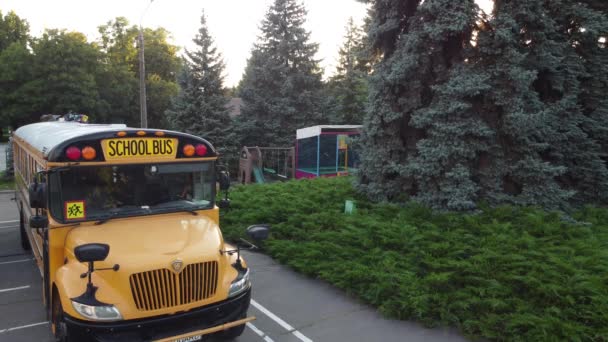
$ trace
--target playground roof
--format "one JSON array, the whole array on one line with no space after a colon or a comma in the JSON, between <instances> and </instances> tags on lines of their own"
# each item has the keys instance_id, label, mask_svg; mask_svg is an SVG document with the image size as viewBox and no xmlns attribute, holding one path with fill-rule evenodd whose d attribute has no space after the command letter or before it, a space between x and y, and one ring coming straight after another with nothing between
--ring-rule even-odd
<instances>
[{"instance_id":1,"label":"playground roof","mask_svg":"<svg viewBox=\"0 0 608 342\"><path fill-rule=\"evenodd\" d=\"M297 130L297 140L303 139L320 135L323 133L332 132L348 133L351 132L359 132L362 126L360 125L321 125L317 126L313 126L300 129Z\"/></svg>"}]
</instances>

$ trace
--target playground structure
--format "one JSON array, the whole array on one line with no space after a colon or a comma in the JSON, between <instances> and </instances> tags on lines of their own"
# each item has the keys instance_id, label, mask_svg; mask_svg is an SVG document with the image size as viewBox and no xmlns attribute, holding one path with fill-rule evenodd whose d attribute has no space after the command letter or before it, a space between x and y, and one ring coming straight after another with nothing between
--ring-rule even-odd
<instances>
[{"instance_id":1,"label":"playground structure","mask_svg":"<svg viewBox=\"0 0 608 342\"><path fill-rule=\"evenodd\" d=\"M359 161L358 154L352 148L351 140L360 134L362 125L323 125L297 129L296 159L296 173L295 177L298 179L304 178L327 177L348 175L352 171L358 168Z\"/></svg>"},{"instance_id":2,"label":"playground structure","mask_svg":"<svg viewBox=\"0 0 608 342\"><path fill-rule=\"evenodd\" d=\"M244 184L248 184L254 181L257 183L264 183L270 180L285 180L295 178L295 155L293 147L286 148L280 147L248 147L242 147L239 164L239 175L238 182Z\"/></svg>"},{"instance_id":3,"label":"playground structure","mask_svg":"<svg viewBox=\"0 0 608 342\"><path fill-rule=\"evenodd\" d=\"M340 176L347 175L358 168L359 160L357 152L353 150L351 140L359 135L362 125L324 125L298 129L296 135L297 140L296 147L243 147L240 156L238 181L243 184L256 183L265 183L269 181L279 181L293 179Z\"/></svg>"}]
</instances>

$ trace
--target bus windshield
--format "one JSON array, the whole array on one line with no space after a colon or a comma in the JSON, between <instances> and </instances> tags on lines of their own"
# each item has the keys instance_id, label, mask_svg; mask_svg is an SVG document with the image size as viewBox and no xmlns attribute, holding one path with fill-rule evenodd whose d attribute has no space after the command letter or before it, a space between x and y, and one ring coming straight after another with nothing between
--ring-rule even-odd
<instances>
[{"instance_id":1,"label":"bus windshield","mask_svg":"<svg viewBox=\"0 0 608 342\"><path fill-rule=\"evenodd\" d=\"M212 207L215 194L213 166L212 161L203 163L153 164L76 167L51 173L49 188L50 194L50 207L52 215L61 221L84 220L99 220L115 217L161 213L175 211L207 209Z\"/></svg>"}]
</instances>

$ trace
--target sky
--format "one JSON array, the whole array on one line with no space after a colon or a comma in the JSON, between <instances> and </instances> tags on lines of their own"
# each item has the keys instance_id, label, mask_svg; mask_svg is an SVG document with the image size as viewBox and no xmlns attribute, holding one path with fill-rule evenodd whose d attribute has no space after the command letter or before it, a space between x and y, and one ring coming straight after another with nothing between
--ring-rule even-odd
<instances>
[{"instance_id":1,"label":"sky","mask_svg":"<svg viewBox=\"0 0 608 342\"><path fill-rule=\"evenodd\" d=\"M83 32L91 42L100 38L96 28L119 16L125 16L131 24L139 24L141 19L143 26L152 28L163 27L172 34L172 43L180 47L194 48L192 41L200 26L200 18L203 8L207 17L207 23L216 45L226 62L225 86L236 86L241 78L253 45L260 32L259 27L273 0L152 0L106 0L1 0L0 9L4 15L11 10L30 23L30 35L40 36L45 29L55 28ZM361 24L366 14L366 6L354 0L301 0L308 12L305 28L311 32L311 40L320 44L317 58L322 59L321 66L325 68L325 77L330 76L334 72L339 48L342 43L347 19L352 16L356 24Z\"/></svg>"},{"instance_id":2,"label":"sky","mask_svg":"<svg viewBox=\"0 0 608 342\"><path fill-rule=\"evenodd\" d=\"M253 45L260 32L259 27L273 0L152 0L67 0L1 0L0 9L4 14L12 10L20 17L29 21L31 35L40 37L45 29L65 29L84 33L91 42L99 38L97 27L119 16L126 17L130 23L152 28L163 27L172 34L172 43L182 48L194 49L192 41L200 26L200 15L205 11L208 27L226 64L225 86L236 86L241 78ZM305 28L311 32L311 41L319 43L317 58L321 60L321 65L325 70L325 78L333 74L338 58L338 49L342 45L347 19L352 16L356 24L361 25L366 14L367 6L354 0L301 0L308 12ZM476 0L482 8L487 11L492 0Z\"/></svg>"}]
</instances>

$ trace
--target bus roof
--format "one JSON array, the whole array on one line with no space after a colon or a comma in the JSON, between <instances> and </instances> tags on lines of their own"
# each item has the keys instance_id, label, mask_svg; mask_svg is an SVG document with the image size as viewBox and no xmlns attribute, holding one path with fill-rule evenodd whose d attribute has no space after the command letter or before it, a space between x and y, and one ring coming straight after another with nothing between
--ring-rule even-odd
<instances>
[{"instance_id":1,"label":"bus roof","mask_svg":"<svg viewBox=\"0 0 608 342\"><path fill-rule=\"evenodd\" d=\"M41 122L19 127L12 135L23 140L33 147L41 152L44 158L50 161L60 161L63 155L62 151L69 145L80 141L105 139L117 137L117 133L123 131L127 133L126 136L136 136L136 132L144 131L150 134L154 134L160 131L164 132L166 137L178 138L185 143L201 143L208 147L207 157L217 157L217 152L213 146L205 139L185 133L158 129L152 129L132 128L122 124L92 124L72 122ZM176 157L181 157L180 151Z\"/></svg>"},{"instance_id":2,"label":"bus roof","mask_svg":"<svg viewBox=\"0 0 608 342\"><path fill-rule=\"evenodd\" d=\"M14 135L24 140L32 146L43 153L46 158L49 152L56 146L64 141L100 132L110 132L124 130L128 129L126 125L122 124L85 124L74 122L42 122L23 126L14 131Z\"/></svg>"}]
</instances>

